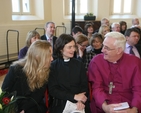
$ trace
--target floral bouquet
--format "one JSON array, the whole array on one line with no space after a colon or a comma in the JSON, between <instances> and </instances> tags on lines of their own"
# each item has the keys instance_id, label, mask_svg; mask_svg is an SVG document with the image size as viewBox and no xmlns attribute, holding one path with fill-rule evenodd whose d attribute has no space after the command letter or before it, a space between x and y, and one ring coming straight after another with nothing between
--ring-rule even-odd
<instances>
[{"instance_id":1,"label":"floral bouquet","mask_svg":"<svg viewBox=\"0 0 141 113\"><path fill-rule=\"evenodd\" d=\"M16 102L19 97L16 97L16 91L12 93L8 93L4 91L1 90L1 87L0 89L0 113L16 113L17 109L16 104Z\"/></svg>"}]
</instances>

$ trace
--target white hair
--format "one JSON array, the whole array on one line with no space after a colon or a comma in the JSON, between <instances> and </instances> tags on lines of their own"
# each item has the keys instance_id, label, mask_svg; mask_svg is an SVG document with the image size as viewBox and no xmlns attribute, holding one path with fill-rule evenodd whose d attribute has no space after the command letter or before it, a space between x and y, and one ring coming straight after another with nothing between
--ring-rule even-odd
<instances>
[{"instance_id":1,"label":"white hair","mask_svg":"<svg viewBox=\"0 0 141 113\"><path fill-rule=\"evenodd\" d=\"M108 38L115 38L116 40L114 44L117 48L120 47L121 47L124 52L125 47L126 39L124 35L118 32L110 32L106 34L105 37Z\"/></svg>"},{"instance_id":2,"label":"white hair","mask_svg":"<svg viewBox=\"0 0 141 113\"><path fill-rule=\"evenodd\" d=\"M120 26L119 22L114 22L113 24L112 22L111 28L114 28L116 26L114 25L119 25Z\"/></svg>"}]
</instances>

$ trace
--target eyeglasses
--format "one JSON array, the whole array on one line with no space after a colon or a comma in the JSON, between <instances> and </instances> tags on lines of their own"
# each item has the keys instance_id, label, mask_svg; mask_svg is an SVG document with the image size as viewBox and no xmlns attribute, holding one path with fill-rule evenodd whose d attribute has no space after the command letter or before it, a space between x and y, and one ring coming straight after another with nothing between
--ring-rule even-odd
<instances>
[{"instance_id":1,"label":"eyeglasses","mask_svg":"<svg viewBox=\"0 0 141 113\"><path fill-rule=\"evenodd\" d=\"M108 50L106 51L111 51L116 49L112 49L107 46L103 45L103 49Z\"/></svg>"},{"instance_id":2,"label":"eyeglasses","mask_svg":"<svg viewBox=\"0 0 141 113\"><path fill-rule=\"evenodd\" d=\"M86 47L88 46L86 45L78 44L81 46L85 48Z\"/></svg>"}]
</instances>

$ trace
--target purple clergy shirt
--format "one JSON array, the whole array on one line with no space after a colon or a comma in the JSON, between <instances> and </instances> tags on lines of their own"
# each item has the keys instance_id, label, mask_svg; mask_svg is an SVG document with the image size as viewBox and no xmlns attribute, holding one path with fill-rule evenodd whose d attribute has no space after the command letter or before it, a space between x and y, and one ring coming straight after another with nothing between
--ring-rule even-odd
<instances>
[{"instance_id":1,"label":"purple clergy shirt","mask_svg":"<svg viewBox=\"0 0 141 113\"><path fill-rule=\"evenodd\" d=\"M127 102L128 102L131 108L133 107L137 107L140 113L141 111L141 60L138 58L128 54L124 53L123 55L117 63L111 63L104 59L103 56L104 58L103 54L100 54L93 58L90 63L89 65L88 72L89 80L92 84L92 96L94 97L95 103L94 103L102 112L102 105L105 100L108 104L116 103ZM115 88L112 89L112 94L109 94L109 88L108 86L111 81L112 81L115 87Z\"/></svg>"}]
</instances>

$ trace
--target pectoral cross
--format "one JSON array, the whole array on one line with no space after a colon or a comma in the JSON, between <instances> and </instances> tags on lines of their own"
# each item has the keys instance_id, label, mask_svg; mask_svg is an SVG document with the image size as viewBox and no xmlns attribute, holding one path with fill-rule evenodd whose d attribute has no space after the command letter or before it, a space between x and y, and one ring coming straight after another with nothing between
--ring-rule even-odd
<instances>
[{"instance_id":1,"label":"pectoral cross","mask_svg":"<svg viewBox=\"0 0 141 113\"><path fill-rule=\"evenodd\" d=\"M108 84L109 90L109 94L112 94L112 88L116 88L115 87L113 84L113 82L110 82L109 86Z\"/></svg>"}]
</instances>

